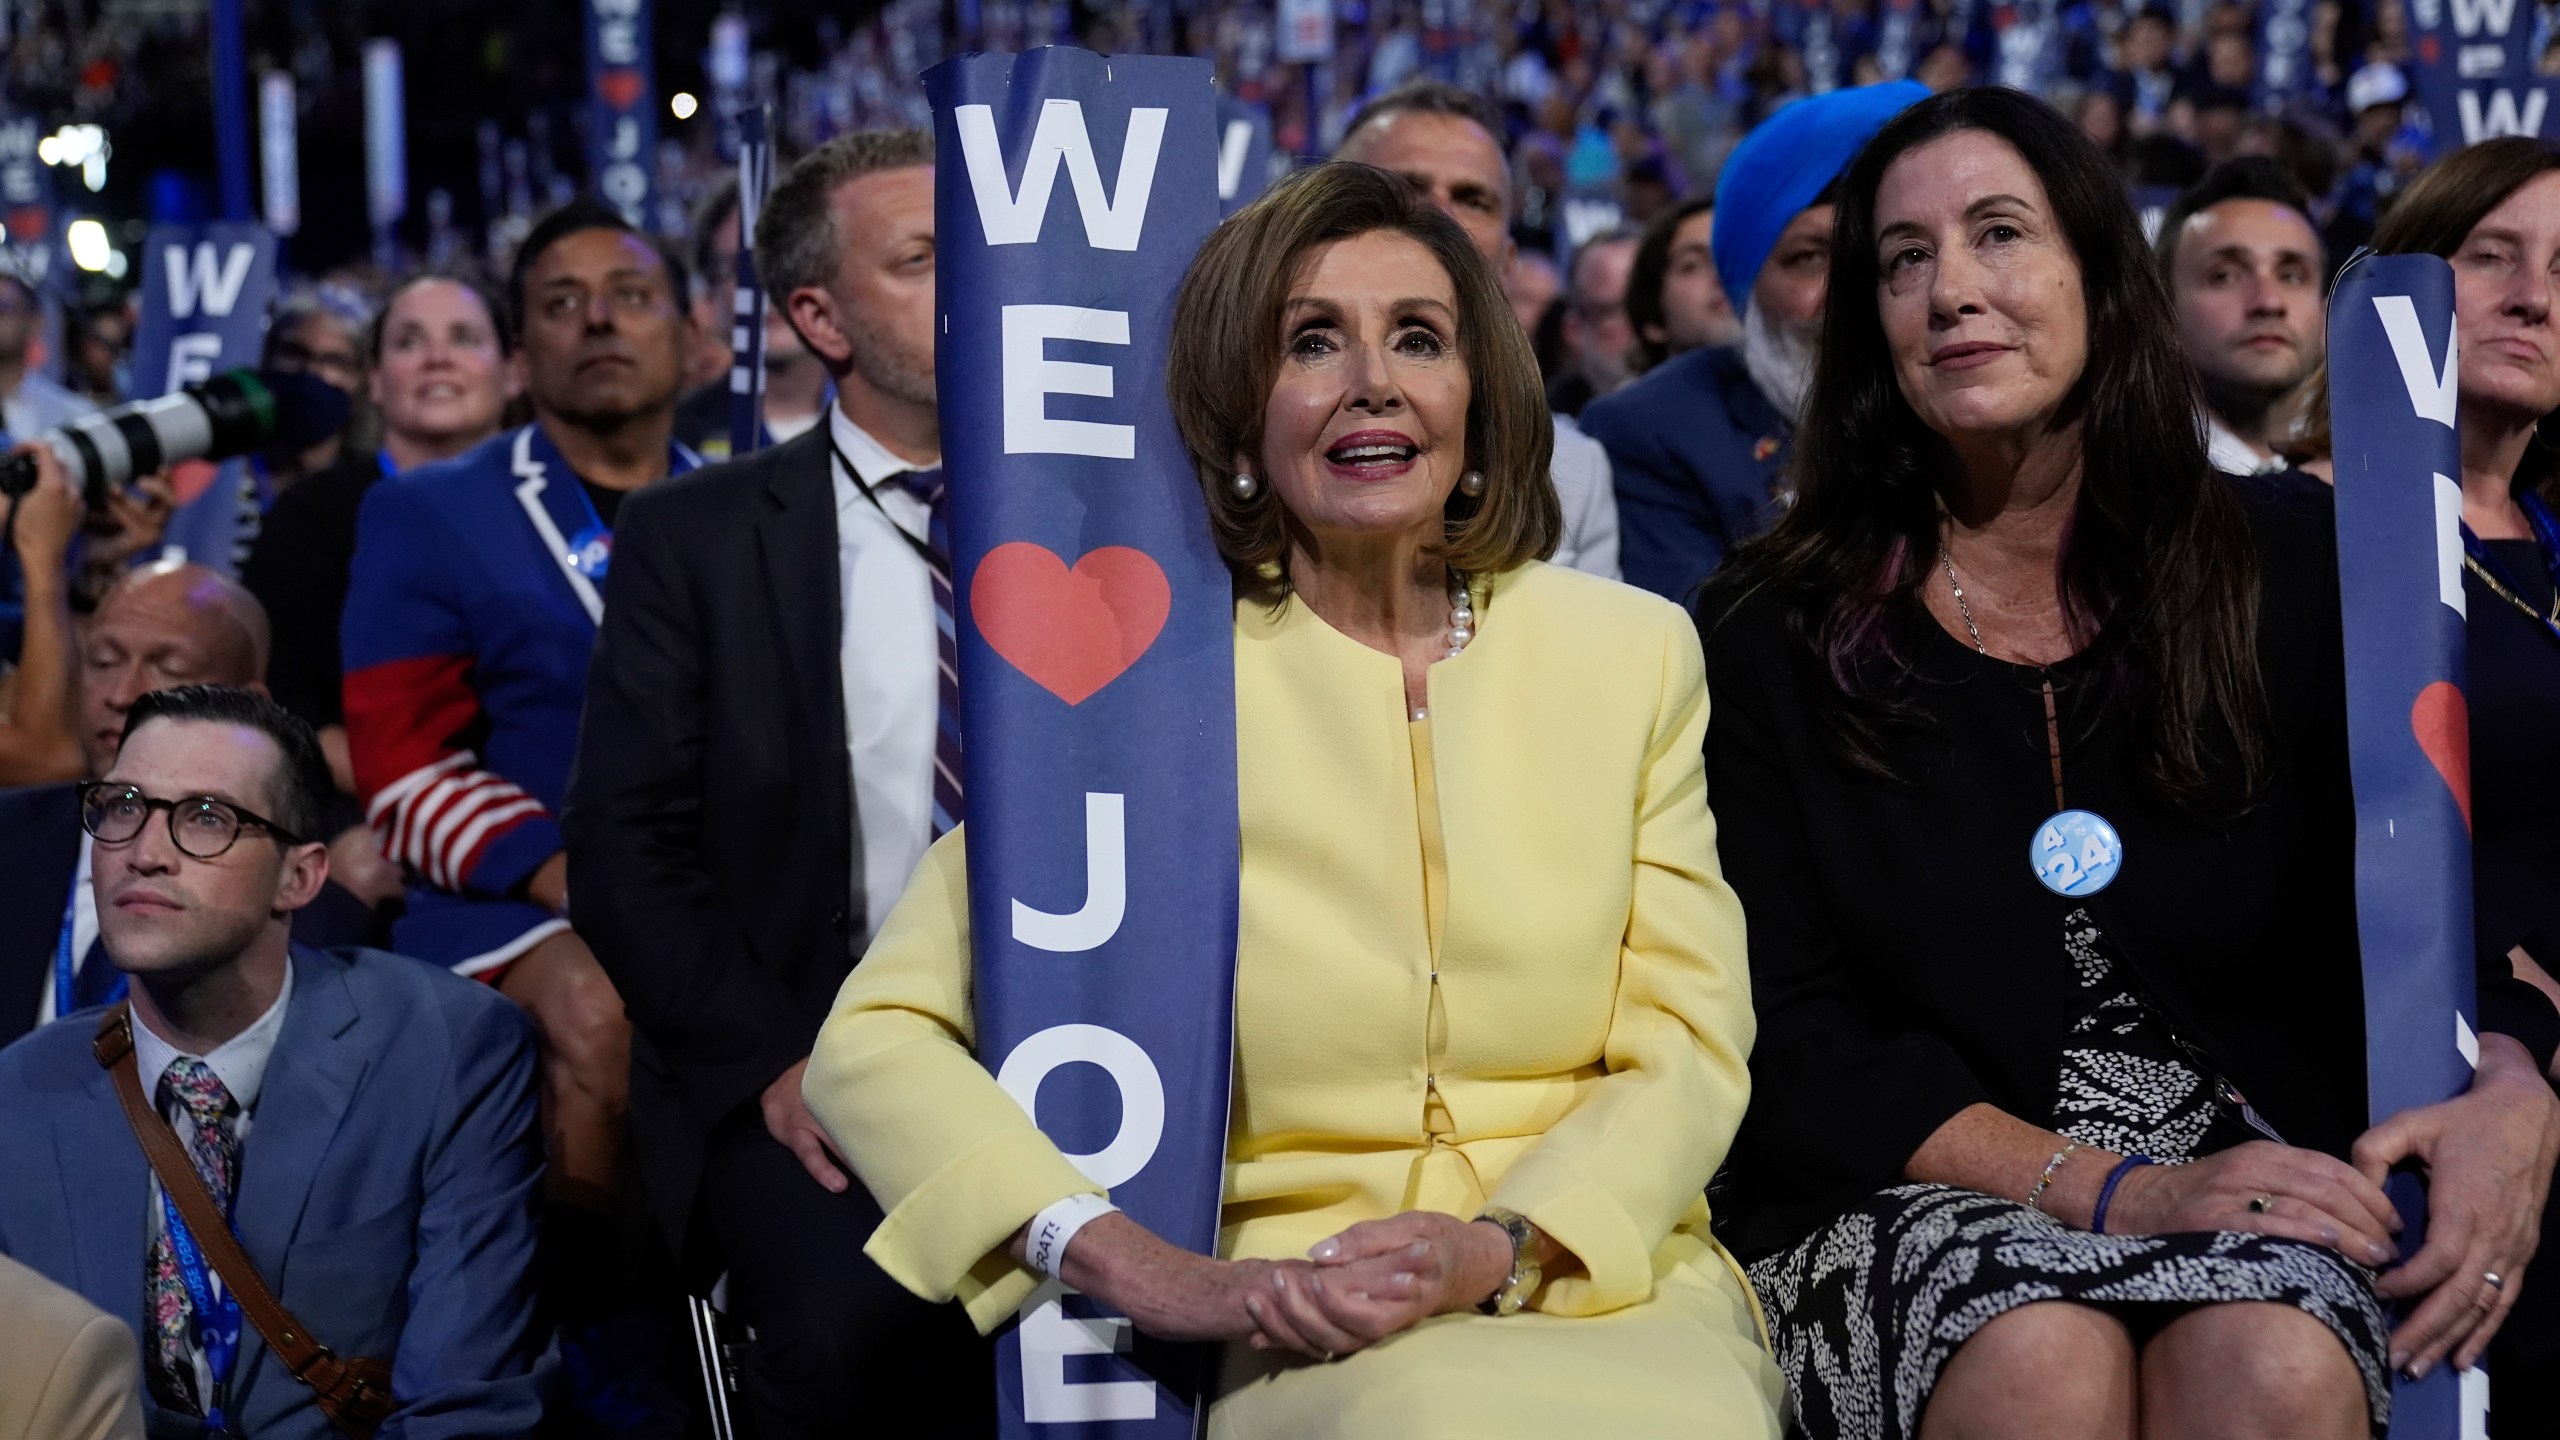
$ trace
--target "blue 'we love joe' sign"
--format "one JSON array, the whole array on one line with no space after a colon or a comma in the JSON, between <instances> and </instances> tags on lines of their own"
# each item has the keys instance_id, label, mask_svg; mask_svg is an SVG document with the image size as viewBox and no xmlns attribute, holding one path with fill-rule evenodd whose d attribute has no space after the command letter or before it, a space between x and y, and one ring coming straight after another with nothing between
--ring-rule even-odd
<instances>
[{"instance_id":1,"label":"blue 'we love joe' sign","mask_svg":"<svg viewBox=\"0 0 2560 1440\"><path fill-rule=\"evenodd\" d=\"M940 395L959 587L978 1055L1061 1148L1131 1216L1174 1244L1209 1253L1215 1246L1225 1151L1238 864L1230 578L1210 539L1202 494L1164 399L1164 358L1175 287L1219 214L1220 126L1207 62L1054 49L953 59L924 77L936 113ZM999 1339L999 1413L1008 1436L1190 1436L1197 1418L1206 1352L1135 1336L1128 1322L1051 1283L1039 1288Z\"/></svg>"},{"instance_id":2,"label":"blue 'we love joe' sign","mask_svg":"<svg viewBox=\"0 0 2560 1440\"><path fill-rule=\"evenodd\" d=\"M2459 443L2455 427L2458 384L2452 272L2443 259L2421 255L2361 256L2343 270L2330 301L2330 386L2352 778L2356 809L2356 894L2364 979L2370 1119L2377 1124L2405 1110L2448 1100L2468 1089L2478 1056L2469 833L2470 797ZM2395 1376L2393 1440L2461 1440L2485 1433L2488 1376L2479 1368L2458 1375L2448 1364L2416 1382ZM2416 1177L2402 1173L2386 1187L2407 1222L2400 1246L2413 1255L2425 1234L2425 1195Z\"/></svg>"}]
</instances>

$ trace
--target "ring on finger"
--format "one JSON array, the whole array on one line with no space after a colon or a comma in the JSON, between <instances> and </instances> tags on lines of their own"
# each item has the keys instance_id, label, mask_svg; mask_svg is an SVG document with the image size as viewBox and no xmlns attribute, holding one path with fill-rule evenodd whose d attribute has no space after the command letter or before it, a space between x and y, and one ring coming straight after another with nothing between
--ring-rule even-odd
<instances>
[{"instance_id":1,"label":"ring on finger","mask_svg":"<svg viewBox=\"0 0 2560 1440\"><path fill-rule=\"evenodd\" d=\"M2503 1276L2493 1271L2483 1272L2482 1279L2483 1283L2492 1291L2498 1291L2503 1290L2505 1280Z\"/></svg>"},{"instance_id":2,"label":"ring on finger","mask_svg":"<svg viewBox=\"0 0 2560 1440\"><path fill-rule=\"evenodd\" d=\"M2271 1211L2277 1198L2271 1194L2262 1194L2248 1201L2248 1208L2252 1214L2264 1215Z\"/></svg>"}]
</instances>

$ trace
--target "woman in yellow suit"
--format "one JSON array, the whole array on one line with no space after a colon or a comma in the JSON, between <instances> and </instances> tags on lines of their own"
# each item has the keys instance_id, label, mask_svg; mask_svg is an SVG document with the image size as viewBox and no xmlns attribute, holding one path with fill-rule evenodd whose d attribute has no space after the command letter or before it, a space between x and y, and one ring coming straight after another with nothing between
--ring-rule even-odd
<instances>
[{"instance_id":1,"label":"woman in yellow suit","mask_svg":"<svg viewBox=\"0 0 2560 1440\"><path fill-rule=\"evenodd\" d=\"M1780 1388L1745 1281L1709 1233L1705 1194L1747 1103L1751 1020L1741 911L1718 866L1700 755L1707 710L1698 640L1683 612L1645 593L1542 563L1561 525L1547 469L1552 433L1533 361L1491 270L1456 224L1387 172L1340 163L1300 173L1218 229L1195 261L1177 304L1168 386L1238 587L1234 633L1241 854L1234 1092L1218 1259L1182 1252L1114 1210L974 1057L963 837L938 843L837 1000L806 1076L807 1101L887 1213L867 1252L918 1295L961 1300L983 1330L1011 1316L1047 1271L1164 1337L1229 1342L1209 1424L1212 1437L1775 1437Z\"/></svg>"}]
</instances>

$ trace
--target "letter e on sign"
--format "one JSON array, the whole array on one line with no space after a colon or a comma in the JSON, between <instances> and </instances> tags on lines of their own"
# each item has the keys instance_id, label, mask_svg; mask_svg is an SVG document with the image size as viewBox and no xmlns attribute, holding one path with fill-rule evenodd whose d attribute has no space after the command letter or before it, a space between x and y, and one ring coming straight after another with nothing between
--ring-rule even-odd
<instances>
[{"instance_id":1,"label":"letter e on sign","mask_svg":"<svg viewBox=\"0 0 2560 1440\"><path fill-rule=\"evenodd\" d=\"M1045 398L1052 394L1113 398L1113 370L1107 365L1047 359L1046 342L1056 340L1127 346L1131 339L1127 312L1058 305L1027 304L1003 306L1001 376L1005 452L1009 454L1063 454L1127 460L1136 456L1134 425L1053 418L1046 413Z\"/></svg>"}]
</instances>

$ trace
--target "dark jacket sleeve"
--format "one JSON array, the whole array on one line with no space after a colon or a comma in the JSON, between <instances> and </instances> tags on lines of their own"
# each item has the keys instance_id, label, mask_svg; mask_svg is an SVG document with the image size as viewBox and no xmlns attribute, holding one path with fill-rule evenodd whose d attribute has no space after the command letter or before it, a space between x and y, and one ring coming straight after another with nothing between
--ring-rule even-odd
<instances>
[{"instance_id":1,"label":"dark jacket sleeve","mask_svg":"<svg viewBox=\"0 0 2560 1440\"><path fill-rule=\"evenodd\" d=\"M351 558L351 536L333 535L318 496L288 489L269 512L240 574L241 584L260 600L270 623L271 647L266 682L276 701L315 727L343 724L339 631Z\"/></svg>"},{"instance_id":2,"label":"dark jacket sleeve","mask_svg":"<svg viewBox=\"0 0 2560 1440\"><path fill-rule=\"evenodd\" d=\"M572 918L617 986L633 1023L673 1070L695 1115L707 1121L726 1114L808 1055L804 1041L812 1023L769 969L754 963L746 930L710 868L704 814L706 701L710 679L700 596L688 571L684 511L643 493L626 504L620 517L603 621L592 660L578 750L564 808Z\"/></svg>"},{"instance_id":3,"label":"dark jacket sleeve","mask_svg":"<svg viewBox=\"0 0 2560 1440\"><path fill-rule=\"evenodd\" d=\"M1585 432L1601 442L1610 458L1619 517L1621 575L1626 582L1685 604L1689 594L1722 560L1727 540L1711 499L1669 442L1660 416L1652 413L1644 393L1624 393L1593 402L1580 421Z\"/></svg>"},{"instance_id":4,"label":"dark jacket sleeve","mask_svg":"<svg viewBox=\"0 0 2560 1440\"><path fill-rule=\"evenodd\" d=\"M1711 715L1705 745L1710 801L1717 822L1719 857L1745 909L1758 1037L1752 1057L1753 1101L1734 1154L1737 1183L1780 1202L1828 1197L1828 1214L1899 1180L1911 1155L1957 1112L1991 1097L1954 1048L1936 1034L1895 1024L1864 1001L1827 916L1838 899L1827 881L1827 868L1853 860L1816 853L1803 823L1805 769L1822 763L1799 714L1783 721L1774 692L1795 674L1767 608L1747 602L1726 626L1706 622ZM1746 1223L1732 1241L1745 1252L1770 1250L1795 1236L1757 1233Z\"/></svg>"}]
</instances>

